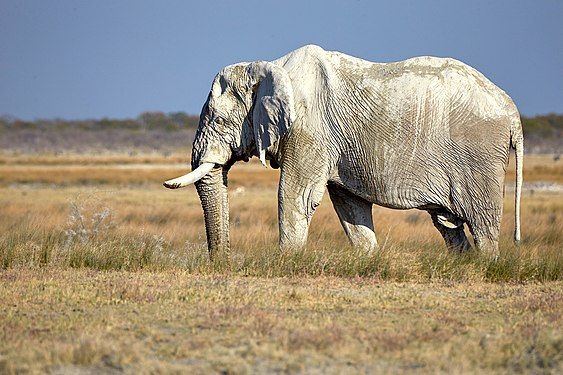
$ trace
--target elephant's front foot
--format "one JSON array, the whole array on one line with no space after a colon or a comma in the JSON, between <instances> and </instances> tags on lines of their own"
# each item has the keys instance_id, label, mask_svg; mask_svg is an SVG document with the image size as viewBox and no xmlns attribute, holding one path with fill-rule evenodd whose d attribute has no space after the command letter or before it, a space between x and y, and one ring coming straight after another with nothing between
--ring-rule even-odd
<instances>
[{"instance_id":1,"label":"elephant's front foot","mask_svg":"<svg viewBox=\"0 0 563 375\"><path fill-rule=\"evenodd\" d=\"M306 245L308 233L308 229L309 223L305 217L299 221L292 218L294 220L283 220L280 224L280 233L279 246L281 251L294 251L303 249Z\"/></svg>"},{"instance_id":2,"label":"elephant's front foot","mask_svg":"<svg viewBox=\"0 0 563 375\"><path fill-rule=\"evenodd\" d=\"M306 237L302 238L301 236L297 236L288 234L280 235L280 240L279 245L280 251L285 252L301 250L305 247L306 243Z\"/></svg>"}]
</instances>

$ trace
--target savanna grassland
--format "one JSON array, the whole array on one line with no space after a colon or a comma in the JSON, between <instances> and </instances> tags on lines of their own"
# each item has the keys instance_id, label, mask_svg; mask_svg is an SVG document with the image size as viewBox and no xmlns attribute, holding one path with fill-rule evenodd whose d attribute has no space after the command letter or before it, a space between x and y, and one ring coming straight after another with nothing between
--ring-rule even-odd
<instances>
[{"instance_id":1,"label":"savanna grassland","mask_svg":"<svg viewBox=\"0 0 563 375\"><path fill-rule=\"evenodd\" d=\"M254 163L235 165L229 176L232 250L211 264L207 258L202 213L194 187L172 192L160 186L163 180L185 172L187 161L183 153L163 153L40 154L6 153L0 156L0 373L41 372L66 373L116 372L139 373L171 372L212 373L300 372L317 373L463 373L560 373L563 369L563 191L563 161L551 156L527 155L524 178L527 184L522 203L523 244L517 248L511 242L514 212L513 193L507 188L499 259L495 261L476 253L464 255L446 253L441 238L425 212L374 208L374 219L381 250L369 255L350 248L327 196L313 218L307 250L281 253L277 249L276 171ZM507 168L507 186L512 186L514 165Z\"/></svg>"}]
</instances>

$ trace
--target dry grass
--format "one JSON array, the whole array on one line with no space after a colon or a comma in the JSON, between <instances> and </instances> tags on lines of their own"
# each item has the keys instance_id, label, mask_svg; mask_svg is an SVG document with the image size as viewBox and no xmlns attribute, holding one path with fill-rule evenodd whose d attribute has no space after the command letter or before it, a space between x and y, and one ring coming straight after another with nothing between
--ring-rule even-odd
<instances>
[{"instance_id":1,"label":"dry grass","mask_svg":"<svg viewBox=\"0 0 563 375\"><path fill-rule=\"evenodd\" d=\"M180 271L123 273L53 268L41 269L15 268L0 273L0 293L3 302L0 320L0 373L53 372L59 373L92 372L167 373L174 372L207 373L264 373L277 372L340 373L345 372L390 373L484 372L513 373L556 373L561 370L563 337L560 326L563 297L560 284L407 283L382 282L372 278L295 277L275 278L255 278L220 274L200 275Z\"/></svg>"},{"instance_id":2,"label":"dry grass","mask_svg":"<svg viewBox=\"0 0 563 375\"><path fill-rule=\"evenodd\" d=\"M115 154L102 154L93 156L77 154L43 155L22 155L0 154L0 187L16 183L37 183L63 185L74 185L79 184L90 185L141 184L139 183L158 184L164 179L185 173L189 168L188 151L184 154L175 154L163 155L158 153L137 155ZM563 159L556 159L550 155L526 155L524 167L524 178L526 182L540 182L563 183ZM237 165L229 175L230 181L236 184L242 182L256 186L276 186L278 172L271 169L265 169L258 162L254 161L243 167ZM507 182L512 183L515 177L514 156L507 167Z\"/></svg>"},{"instance_id":3,"label":"dry grass","mask_svg":"<svg viewBox=\"0 0 563 375\"><path fill-rule=\"evenodd\" d=\"M280 253L277 249L276 172L254 164L235 167L230 175L232 252L211 265L207 258L202 213L194 188L173 192L160 187L161 181L183 171L175 156L141 155L128 161L123 155L94 157L98 164L86 165L79 156L64 163L57 157L42 158L0 165L0 268L0 297L3 301L0 322L0 372L43 371L66 372L92 371L163 372L431 372L556 372L562 368L563 335L562 331L563 195L543 193L523 195L523 245L516 249L511 243L513 208L511 193L506 198L499 262L477 254L459 255L447 253L426 212L398 211L375 207L373 216L382 250L372 255L351 250L326 196L313 219L308 249L298 252ZM542 160L555 183L560 162L543 157L527 161L527 175L543 176Z\"/></svg>"},{"instance_id":4,"label":"dry grass","mask_svg":"<svg viewBox=\"0 0 563 375\"><path fill-rule=\"evenodd\" d=\"M314 216L308 250L280 254L276 247L277 237L276 195L274 187L246 187L242 193L241 185L233 184L231 197L232 253L212 266L208 264L201 209L194 189L171 191L158 187L100 189L93 187L69 187L53 189L44 187L2 188L0 228L4 234L0 240L0 264L10 267L35 263L80 267L85 266L100 269L164 269L177 268L205 272L212 268L246 275L267 276L292 276L298 274L348 276L378 276L390 280L431 280L435 279L507 281L560 280L563 260L560 245L562 238L563 196L555 194L526 195L523 204L524 245L516 249L511 243L513 210L512 197L507 197L502 232L500 261L492 262L480 254L461 256L444 251L441 238L424 212L392 210L376 207L373 212L382 249L374 254L359 253L350 248L327 197Z\"/></svg>"},{"instance_id":5,"label":"dry grass","mask_svg":"<svg viewBox=\"0 0 563 375\"><path fill-rule=\"evenodd\" d=\"M122 155L102 155L93 157L89 160L84 156L50 156L42 157L36 156L8 157L0 158L0 186L8 186L12 184L42 184L62 186L85 185L97 186L102 185L125 185L136 184L159 185L166 179L185 173L190 169L185 156L179 155L164 156L154 155L134 156L130 157ZM244 182L246 186L264 186L273 187L277 185L278 171L264 168L260 163L252 162L242 168L234 168L233 172L229 175L230 183L235 185Z\"/></svg>"},{"instance_id":6,"label":"dry grass","mask_svg":"<svg viewBox=\"0 0 563 375\"><path fill-rule=\"evenodd\" d=\"M553 182L561 184L563 183L563 161L560 157L560 155L535 155L525 155L524 159L524 181L529 182L539 181L546 182ZM507 181L512 182L515 180L515 160L514 155L511 155L510 162L506 170Z\"/></svg>"},{"instance_id":7,"label":"dry grass","mask_svg":"<svg viewBox=\"0 0 563 375\"><path fill-rule=\"evenodd\" d=\"M70 165L113 165L136 164L161 164L182 163L187 164L186 160L189 156L188 151L184 154L180 153L153 153L131 154L102 152L96 155L71 153L32 154L26 154L8 153L0 154L0 165L9 165L50 166L57 165L61 166Z\"/></svg>"}]
</instances>

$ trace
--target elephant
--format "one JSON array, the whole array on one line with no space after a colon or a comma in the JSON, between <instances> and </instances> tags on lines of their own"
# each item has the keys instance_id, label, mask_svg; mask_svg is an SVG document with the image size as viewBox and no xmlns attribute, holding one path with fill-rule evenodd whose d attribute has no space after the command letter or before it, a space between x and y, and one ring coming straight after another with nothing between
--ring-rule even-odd
<instances>
[{"instance_id":1,"label":"elephant","mask_svg":"<svg viewBox=\"0 0 563 375\"><path fill-rule=\"evenodd\" d=\"M167 188L179 188L194 183L203 208L209 255L229 250L229 210L227 190L227 173L235 162L257 157L264 166L268 160L272 168L280 168L278 197L279 241L280 250L304 248L310 221L326 190L347 236L354 247L371 251L378 248L371 211L374 204L395 209L417 209L427 211L449 250L462 253L472 248L464 232L464 224L468 226L477 248L487 254L497 257L504 191L504 178L511 148L515 150L516 169L514 242L520 242L520 209L523 157L523 135L519 112L509 96L475 69L455 59L424 56L391 63L376 63L308 44L274 61L243 62L227 66L217 74L202 110L192 149L192 172L164 183Z\"/></svg>"}]
</instances>

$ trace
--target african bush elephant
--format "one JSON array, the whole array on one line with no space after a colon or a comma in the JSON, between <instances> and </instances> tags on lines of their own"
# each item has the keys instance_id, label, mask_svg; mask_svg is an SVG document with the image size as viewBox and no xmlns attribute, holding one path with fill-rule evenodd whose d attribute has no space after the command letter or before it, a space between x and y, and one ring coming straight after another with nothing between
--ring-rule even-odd
<instances>
[{"instance_id":1,"label":"african bush elephant","mask_svg":"<svg viewBox=\"0 0 563 375\"><path fill-rule=\"evenodd\" d=\"M257 156L264 165L268 159L273 168L281 168L278 197L280 245L282 249L303 247L306 241L310 220L326 188L345 231L353 245L367 249L377 247L372 218L372 204L391 208L427 210L450 250L465 251L471 247L464 233L463 224L467 224L478 248L486 249L493 257L497 254L504 190L504 177L511 145L516 150L515 241L520 240L520 199L522 182L523 138L519 114L512 100L478 71L452 58L418 57L394 63L374 63L337 52L326 51L317 46L307 45L271 62L261 61L229 65L217 74L201 114L192 152L192 173L164 182L167 188L176 188L195 183L203 208L210 255L229 248L229 211L227 193L227 172L235 162Z\"/></svg>"}]
</instances>

